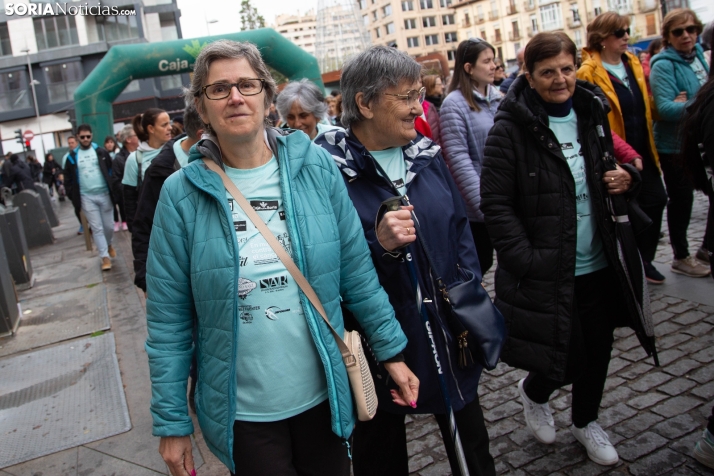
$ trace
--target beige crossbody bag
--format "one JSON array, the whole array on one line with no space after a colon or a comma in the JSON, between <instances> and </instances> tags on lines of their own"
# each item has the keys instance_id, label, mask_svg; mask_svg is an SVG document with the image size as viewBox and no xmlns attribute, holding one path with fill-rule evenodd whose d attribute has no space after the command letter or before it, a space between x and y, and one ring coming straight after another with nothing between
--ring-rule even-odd
<instances>
[{"instance_id":1,"label":"beige crossbody bag","mask_svg":"<svg viewBox=\"0 0 714 476\"><path fill-rule=\"evenodd\" d=\"M263 236L309 300L328 326L335 339L347 370L357 411L358 419L362 421L367 421L372 419L376 413L378 403L373 379L363 349L358 331L345 331L344 340L339 336L330 323L321 302L311 286L288 254L235 185L218 165L208 158L203 158L204 162L208 168L220 176L226 189Z\"/></svg>"}]
</instances>

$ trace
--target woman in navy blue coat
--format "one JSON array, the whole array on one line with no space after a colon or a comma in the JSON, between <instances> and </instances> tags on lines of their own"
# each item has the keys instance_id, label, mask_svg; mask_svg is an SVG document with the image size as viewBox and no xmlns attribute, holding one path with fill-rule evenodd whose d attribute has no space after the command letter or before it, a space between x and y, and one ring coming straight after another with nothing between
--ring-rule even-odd
<instances>
[{"instance_id":1,"label":"woman in navy blue coat","mask_svg":"<svg viewBox=\"0 0 714 476\"><path fill-rule=\"evenodd\" d=\"M420 80L421 66L406 54L388 47L373 47L350 60L343 68L340 87L344 97L342 122L348 130L326 132L314 141L331 153L342 173L350 196L358 212L380 282L386 292L409 342L402 356L421 382L418 407L400 407L392 402L394 387L381 365L372 366L380 403L373 421L358 423L354 433L353 466L355 475L405 475L409 473L406 443L405 414L435 414L443 435L453 474L461 475L454 454L432 344L439 357L438 368L444 374L470 474L495 475L494 463L488 448L489 442L477 394L481 368L477 364L463 370L457 363L456 344L445 322L445 307L434 280L437 271L448 286L457 281L457 266L471 270L480 281L481 271L463 200L444 162L439 146L416 132L413 121L421 115L424 92ZM401 195L411 204L396 211L387 211L383 201ZM421 239L426 241L438 271L431 270L421 245ZM432 336L428 335L419 306L425 306ZM411 214L413 210L423 235L417 240ZM418 303L414 277L423 298Z\"/></svg>"}]
</instances>

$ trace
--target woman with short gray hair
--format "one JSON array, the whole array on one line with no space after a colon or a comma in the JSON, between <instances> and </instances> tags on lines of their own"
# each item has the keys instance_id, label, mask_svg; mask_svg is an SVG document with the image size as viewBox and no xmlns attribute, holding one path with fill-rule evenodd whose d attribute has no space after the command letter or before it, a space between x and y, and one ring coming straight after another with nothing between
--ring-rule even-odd
<instances>
[{"instance_id":1,"label":"woman with short gray hair","mask_svg":"<svg viewBox=\"0 0 714 476\"><path fill-rule=\"evenodd\" d=\"M315 84L306 79L290 82L279 95L277 99L276 107L281 117L290 128L300 130L307 134L312 141L323 132L337 128L326 123L328 107L322 92Z\"/></svg>"},{"instance_id":2,"label":"woman with short gray hair","mask_svg":"<svg viewBox=\"0 0 714 476\"><path fill-rule=\"evenodd\" d=\"M352 201L358 212L380 283L387 292L402 328L409 339L403 358L423 384L418 407L401 408L394 404L394 387L378 365L374 366L379 406L374 420L357 424L354 436L353 467L355 476L390 475L407 476L409 471L404 414L435 414L443 435L453 474L460 475L433 353L437 352L459 431L469 473L495 476L494 462L489 453L489 440L478 398L478 383L482 368L477 364L459 365L453 334L445 323L447 318L441 295L434 292L438 287L421 244L429 243L435 262L443 268L437 271L448 287L458 281L458 269L469 269L480 282L481 271L463 202L444 162L439 146L415 130L415 119L423 114L422 103L426 94L420 80L421 66L408 55L393 48L375 46L353 57L343 68L340 86L343 96L343 122L348 130L326 132L314 142L330 152L341 171ZM422 294L424 310L434 331L432 345L423 322L420 307L414 304L418 288ZM406 205L389 212L382 202L396 198ZM417 216L420 229L418 243L411 211Z\"/></svg>"},{"instance_id":3,"label":"woman with short gray hair","mask_svg":"<svg viewBox=\"0 0 714 476\"><path fill-rule=\"evenodd\" d=\"M273 235L292 258L320 300L333 329L344 330L342 306L354 315L377 358L399 388L394 400L400 405L417 406L419 382L398 356L407 343L385 292L379 285L357 215L339 173L328 154L300 133L265 126L275 85L254 44L220 40L206 46L196 60L190 98L209 132L189 150L188 164L165 180L155 212L146 268L148 336L146 346L151 374L153 434L162 438L159 449L173 476L195 475L190 437L194 425L188 412L186 393L191 358L195 355L198 369L195 396L196 415L209 448L231 471L242 476L309 475L349 476L349 442L356 418L347 372L339 347L328 326L298 287L294 278L264 236ZM268 229L263 235L227 188L232 182Z\"/></svg>"}]
</instances>

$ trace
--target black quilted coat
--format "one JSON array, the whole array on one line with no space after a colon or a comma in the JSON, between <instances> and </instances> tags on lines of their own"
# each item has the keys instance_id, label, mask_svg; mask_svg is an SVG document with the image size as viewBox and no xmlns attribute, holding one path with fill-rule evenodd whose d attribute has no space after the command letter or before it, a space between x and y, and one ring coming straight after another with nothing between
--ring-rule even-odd
<instances>
[{"instance_id":1,"label":"black quilted coat","mask_svg":"<svg viewBox=\"0 0 714 476\"><path fill-rule=\"evenodd\" d=\"M547 114L522 75L512 85L495 118L495 123L487 138L481 184L482 206L488 231L497 253L498 265L495 278L496 304L505 317L508 329L508 338L502 354L502 360L515 367L540 373L560 382L564 379L569 350L573 305L576 250L576 207L574 179L556 137L548 127ZM623 293L627 306L617 318L618 324L641 330L642 324L632 311L634 295L629 292L628 277L618 258L614 223L606 207L606 189L601 181L604 171L603 152L596 128L599 123L604 127L606 136L605 145L612 154L612 143L606 113L606 99L598 87L579 80L573 98L573 106L578 119L578 131L587 169L586 173L595 216L608 260L618 278L611 288L599 290L605 300L615 292ZM640 177L635 168L624 165L634 180L628 194L634 195L640 187Z\"/></svg>"}]
</instances>

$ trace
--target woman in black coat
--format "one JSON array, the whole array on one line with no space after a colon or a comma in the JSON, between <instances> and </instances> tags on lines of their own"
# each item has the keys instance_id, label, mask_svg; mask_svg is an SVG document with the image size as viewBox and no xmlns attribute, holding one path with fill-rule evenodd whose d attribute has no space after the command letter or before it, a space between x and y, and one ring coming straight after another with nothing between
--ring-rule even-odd
<instances>
[{"instance_id":1,"label":"woman in black coat","mask_svg":"<svg viewBox=\"0 0 714 476\"><path fill-rule=\"evenodd\" d=\"M607 207L607 195L632 194L640 179L636 168L624 164L606 172L603 156L613 150L602 92L593 84L576 80L576 45L564 33L540 33L531 40L525 50L526 73L515 80L497 115L486 144L481 190L486 225L497 252L498 264L495 278L497 305L506 319L509 334L501 358L508 364L531 372L518 385L527 425L541 443L553 444L556 434L548 400L553 391L572 382L572 433L585 446L591 460L604 465L616 464L619 456L597 421L616 326L632 325L651 353L652 329L643 300L629 291L629 276L619 261L615 225ZM635 316L632 309L644 309L643 316Z\"/></svg>"}]
</instances>

